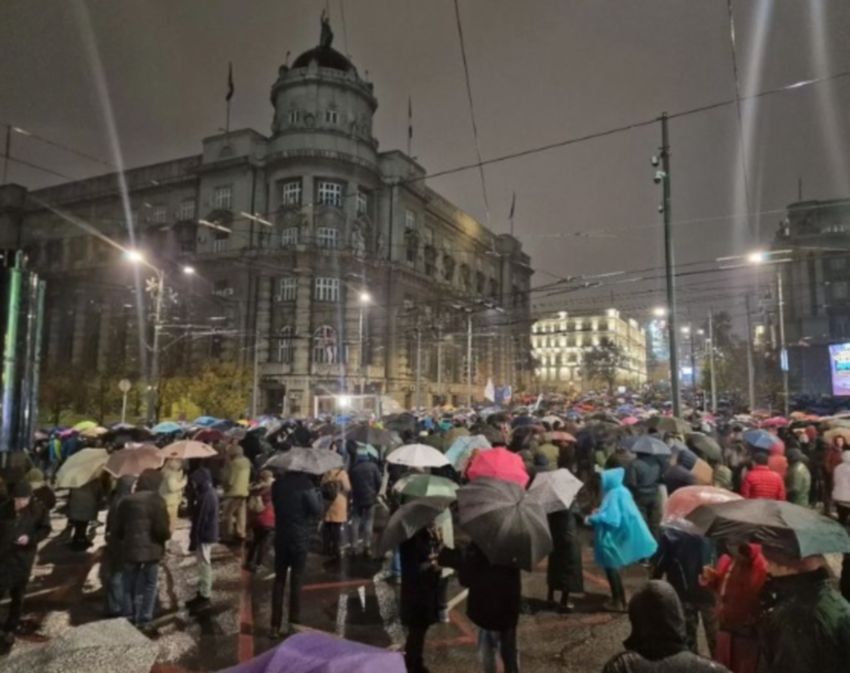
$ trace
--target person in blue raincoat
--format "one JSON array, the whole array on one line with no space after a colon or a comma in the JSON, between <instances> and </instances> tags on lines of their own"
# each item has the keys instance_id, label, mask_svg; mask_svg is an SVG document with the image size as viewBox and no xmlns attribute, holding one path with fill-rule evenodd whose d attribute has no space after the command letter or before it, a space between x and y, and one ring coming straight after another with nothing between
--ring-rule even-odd
<instances>
[{"instance_id":1,"label":"person in blue raincoat","mask_svg":"<svg viewBox=\"0 0 850 673\"><path fill-rule=\"evenodd\" d=\"M619 569L653 556L657 549L657 545L629 490L624 485L625 471L622 467L603 471L601 476L603 496L602 502L598 510L588 517L588 521L594 528L595 533L594 550L596 563L605 570L612 594L612 600L605 604L605 609L615 611L626 611L626 597Z\"/></svg>"}]
</instances>

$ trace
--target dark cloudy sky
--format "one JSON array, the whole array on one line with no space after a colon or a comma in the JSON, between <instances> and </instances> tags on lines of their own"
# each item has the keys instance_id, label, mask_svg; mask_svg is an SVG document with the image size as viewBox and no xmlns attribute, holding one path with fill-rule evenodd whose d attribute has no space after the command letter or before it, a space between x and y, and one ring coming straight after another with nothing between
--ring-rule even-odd
<instances>
[{"instance_id":1,"label":"dark cloudy sky","mask_svg":"<svg viewBox=\"0 0 850 673\"><path fill-rule=\"evenodd\" d=\"M88 0L94 42L80 20L80 0L4 0L0 5L0 118L108 159L111 155L108 127L91 57L96 42L124 160L131 166L200 152L200 139L223 126L227 61L233 62L236 89L232 110L233 126L270 130L269 88L287 51L294 56L317 43L320 0ZM726 0L460 0L483 156L487 158L654 117L663 110L675 112L734 97ZM487 167L491 228L505 232L512 191L517 193L516 230L533 259L539 285L559 276L655 267L663 262L656 193L649 161L659 142L659 128L648 127ZM336 43L373 82L379 101L375 129L383 150L405 147L408 95L414 107L414 154L430 172L472 162L475 154L452 0L344 0L345 28L339 0L329 1ZM779 211L796 197L798 176L803 179L806 198L848 197L850 78L744 103L752 211ZM735 107L726 107L672 121L674 214L679 262L707 260L753 247L746 219L727 216L745 213ZM850 69L850 3L837 0L735 0L741 88L744 94ZM14 154L75 177L101 172L102 168L15 135ZM433 180L432 185L473 215L486 217L478 172L470 171ZM663 287L656 281L640 285L611 285L618 304L637 312L661 299L643 290ZM684 295L720 304L736 294L733 279L698 276L701 290ZM11 179L34 187L56 179L13 165ZM764 238L771 237L782 212L766 212L760 220ZM587 294L574 294L574 307L585 307Z\"/></svg>"}]
</instances>

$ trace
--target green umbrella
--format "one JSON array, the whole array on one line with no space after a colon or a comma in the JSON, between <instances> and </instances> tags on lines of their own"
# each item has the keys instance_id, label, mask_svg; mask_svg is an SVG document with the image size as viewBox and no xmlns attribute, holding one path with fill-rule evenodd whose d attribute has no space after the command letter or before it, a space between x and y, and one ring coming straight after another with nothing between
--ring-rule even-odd
<instances>
[{"instance_id":1,"label":"green umbrella","mask_svg":"<svg viewBox=\"0 0 850 673\"><path fill-rule=\"evenodd\" d=\"M416 532L434 522L437 517L449 507L455 498L424 497L415 499L399 508L390 518L385 528L378 546L378 550L380 554L395 548L405 541L411 538Z\"/></svg>"},{"instance_id":2,"label":"green umbrella","mask_svg":"<svg viewBox=\"0 0 850 673\"><path fill-rule=\"evenodd\" d=\"M760 499L731 501L723 503L702 505L688 515L687 519L694 523L700 533L712 537L751 540L795 558L804 558L814 555L834 553L850 553L850 537L839 523L812 510L783 501Z\"/></svg>"},{"instance_id":3,"label":"green umbrella","mask_svg":"<svg viewBox=\"0 0 850 673\"><path fill-rule=\"evenodd\" d=\"M96 477L99 476L109 457L106 449L94 448L86 448L76 452L66 459L57 473L55 484L56 488L80 488Z\"/></svg>"},{"instance_id":4,"label":"green umbrella","mask_svg":"<svg viewBox=\"0 0 850 673\"><path fill-rule=\"evenodd\" d=\"M705 460L720 462L722 459L722 450L719 444L711 437L703 433L693 432L686 435L686 445Z\"/></svg>"},{"instance_id":5,"label":"green umbrella","mask_svg":"<svg viewBox=\"0 0 850 673\"><path fill-rule=\"evenodd\" d=\"M404 477L395 484L394 490L406 497L429 497L433 496L454 498L455 494L459 487L456 483L446 478L428 474L412 474Z\"/></svg>"}]
</instances>

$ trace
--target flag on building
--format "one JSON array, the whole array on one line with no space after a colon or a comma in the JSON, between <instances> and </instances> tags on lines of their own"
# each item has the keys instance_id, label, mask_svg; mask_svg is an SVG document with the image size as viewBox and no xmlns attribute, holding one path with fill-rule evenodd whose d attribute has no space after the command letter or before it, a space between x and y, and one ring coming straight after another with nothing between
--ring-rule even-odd
<instances>
[{"instance_id":1,"label":"flag on building","mask_svg":"<svg viewBox=\"0 0 850 673\"><path fill-rule=\"evenodd\" d=\"M234 94L234 86L233 77L232 62L229 62L227 87L226 101L229 102Z\"/></svg>"},{"instance_id":2,"label":"flag on building","mask_svg":"<svg viewBox=\"0 0 850 673\"><path fill-rule=\"evenodd\" d=\"M412 100L409 95L408 102L408 142L412 140L413 135L412 118Z\"/></svg>"},{"instance_id":3,"label":"flag on building","mask_svg":"<svg viewBox=\"0 0 850 673\"><path fill-rule=\"evenodd\" d=\"M537 412L540 408L543 400L543 395L541 392L531 410Z\"/></svg>"},{"instance_id":4,"label":"flag on building","mask_svg":"<svg viewBox=\"0 0 850 673\"><path fill-rule=\"evenodd\" d=\"M492 379L488 378L488 380L484 390L484 398L492 402L495 402L496 398L495 388Z\"/></svg>"}]
</instances>

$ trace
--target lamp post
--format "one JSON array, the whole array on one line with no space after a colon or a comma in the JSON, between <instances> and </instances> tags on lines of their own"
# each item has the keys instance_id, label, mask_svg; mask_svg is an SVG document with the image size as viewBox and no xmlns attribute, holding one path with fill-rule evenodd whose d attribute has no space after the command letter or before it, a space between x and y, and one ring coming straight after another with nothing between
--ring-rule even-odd
<instances>
[{"instance_id":1,"label":"lamp post","mask_svg":"<svg viewBox=\"0 0 850 673\"><path fill-rule=\"evenodd\" d=\"M372 300L372 296L365 290L360 292L358 297L359 311L359 360L361 379L361 395L365 394L367 382L368 374L365 364L365 344L364 335L365 313Z\"/></svg>"}]
</instances>

